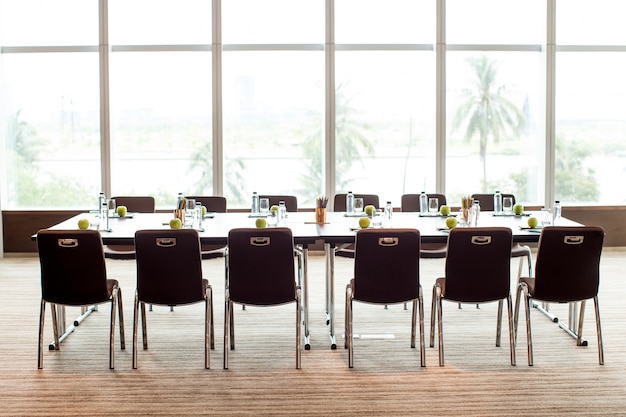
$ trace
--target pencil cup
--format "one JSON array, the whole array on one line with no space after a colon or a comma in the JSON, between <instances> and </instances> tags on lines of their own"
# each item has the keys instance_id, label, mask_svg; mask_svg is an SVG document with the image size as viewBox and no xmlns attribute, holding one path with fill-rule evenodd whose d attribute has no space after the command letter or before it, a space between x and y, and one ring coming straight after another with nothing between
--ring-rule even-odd
<instances>
[{"instance_id":1,"label":"pencil cup","mask_svg":"<svg viewBox=\"0 0 626 417\"><path fill-rule=\"evenodd\" d=\"M316 208L315 211L315 219L316 223L326 223L326 208Z\"/></svg>"},{"instance_id":2,"label":"pencil cup","mask_svg":"<svg viewBox=\"0 0 626 417\"><path fill-rule=\"evenodd\" d=\"M177 209L175 210L174 211L174 217L180 219L183 227L185 224L185 209Z\"/></svg>"}]
</instances>

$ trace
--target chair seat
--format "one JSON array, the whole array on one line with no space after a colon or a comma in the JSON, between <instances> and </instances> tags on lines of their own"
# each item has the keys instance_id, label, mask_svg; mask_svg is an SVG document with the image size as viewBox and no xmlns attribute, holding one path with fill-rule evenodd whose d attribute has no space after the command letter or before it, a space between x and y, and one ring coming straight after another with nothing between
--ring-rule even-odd
<instances>
[{"instance_id":1,"label":"chair seat","mask_svg":"<svg viewBox=\"0 0 626 417\"><path fill-rule=\"evenodd\" d=\"M106 245L102 248L104 248L105 257L111 259L115 259L130 260L135 259L135 254L134 245Z\"/></svg>"}]
</instances>

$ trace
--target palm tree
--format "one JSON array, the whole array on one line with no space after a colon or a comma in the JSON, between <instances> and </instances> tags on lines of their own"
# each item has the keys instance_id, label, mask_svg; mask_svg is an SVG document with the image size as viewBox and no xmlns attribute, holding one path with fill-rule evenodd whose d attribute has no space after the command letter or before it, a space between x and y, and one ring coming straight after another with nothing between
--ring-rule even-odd
<instances>
[{"instance_id":1,"label":"palm tree","mask_svg":"<svg viewBox=\"0 0 626 417\"><path fill-rule=\"evenodd\" d=\"M519 108L504 95L507 88L503 85L497 85L497 70L496 63L483 55L477 57L471 57L467 60L473 71L474 78L472 82L472 87L463 91L465 97L458 108L452 123L452 131L462 126L464 130L464 139L469 142L478 135L480 148L479 153L483 168L483 192L487 182L486 166L487 146L489 139L495 143L502 139L518 137L524 126L525 120L523 111Z\"/></svg>"}]
</instances>

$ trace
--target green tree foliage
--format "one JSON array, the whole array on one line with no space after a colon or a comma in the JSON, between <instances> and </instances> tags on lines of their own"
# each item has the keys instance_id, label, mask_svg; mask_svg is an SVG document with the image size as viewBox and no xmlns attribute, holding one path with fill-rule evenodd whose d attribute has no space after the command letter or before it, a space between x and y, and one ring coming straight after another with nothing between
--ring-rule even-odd
<instances>
[{"instance_id":1,"label":"green tree foliage","mask_svg":"<svg viewBox=\"0 0 626 417\"><path fill-rule=\"evenodd\" d=\"M472 87L463 91L464 98L456 111L452 124L452 130L463 129L464 139L469 142L478 137L479 143L479 153L483 168L483 179L482 190L486 192L487 181L486 162L488 141L496 143L503 139L518 138L525 124L524 112L506 97L506 87L498 84L496 63L485 56L467 58L468 62L473 71Z\"/></svg>"},{"instance_id":2,"label":"green tree foliage","mask_svg":"<svg viewBox=\"0 0 626 417\"><path fill-rule=\"evenodd\" d=\"M347 190L352 179L347 174L355 163L361 163L362 157L374 155L374 146L365 133L370 129L368 125L358 121L355 115L359 112L351 106L350 101L344 91L344 85L339 85L336 90L336 96L335 163L336 185L337 190ZM316 127L311 129L312 133L306 137L302 144L302 148L306 164L306 168L301 176L302 189L298 193L308 199L313 199L320 194L324 187L323 142L324 138L323 127L323 118L321 114L315 114L310 117L312 122Z\"/></svg>"}]
</instances>

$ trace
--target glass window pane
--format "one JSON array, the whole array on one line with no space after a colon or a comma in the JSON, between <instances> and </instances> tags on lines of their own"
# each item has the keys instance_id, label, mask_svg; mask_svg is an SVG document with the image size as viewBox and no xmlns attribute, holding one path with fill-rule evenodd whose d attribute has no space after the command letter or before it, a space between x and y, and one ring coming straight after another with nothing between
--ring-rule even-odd
<instances>
[{"instance_id":1,"label":"glass window pane","mask_svg":"<svg viewBox=\"0 0 626 417\"><path fill-rule=\"evenodd\" d=\"M0 0L0 44L11 46L46 46L77 45L97 45L99 40L98 1L94 0Z\"/></svg>"},{"instance_id":2,"label":"glass window pane","mask_svg":"<svg viewBox=\"0 0 626 417\"><path fill-rule=\"evenodd\" d=\"M335 35L336 43L348 44L353 43L379 43L399 44L414 43L431 44L435 42L436 28L435 10L436 2L432 1L427 2L411 0L388 0L384 2L384 7L379 0L335 0L335 7Z\"/></svg>"},{"instance_id":3,"label":"glass window pane","mask_svg":"<svg viewBox=\"0 0 626 417\"><path fill-rule=\"evenodd\" d=\"M296 194L299 207L313 207L315 198L323 193L324 87L324 53L320 52L224 52L223 86L224 190L230 208L249 208L251 194L255 191L261 194Z\"/></svg>"},{"instance_id":4,"label":"glass window pane","mask_svg":"<svg viewBox=\"0 0 626 417\"><path fill-rule=\"evenodd\" d=\"M546 24L546 9L545 0L450 0L446 1L446 41L451 44L545 44Z\"/></svg>"},{"instance_id":5,"label":"glass window pane","mask_svg":"<svg viewBox=\"0 0 626 417\"><path fill-rule=\"evenodd\" d=\"M97 54L86 53L74 54L59 53L55 54L12 54L3 56L3 71L4 79L3 96L7 130L6 143L6 162L3 167L8 186L1 185L8 208L76 208L95 207L101 182L100 160L99 71Z\"/></svg>"},{"instance_id":6,"label":"glass window pane","mask_svg":"<svg viewBox=\"0 0 626 417\"><path fill-rule=\"evenodd\" d=\"M193 44L210 44L212 34L211 17L212 13L211 6L212 2L204 0L178 0L174 2L170 0L109 0L109 19L110 29L109 40L112 45L152 45Z\"/></svg>"},{"instance_id":7,"label":"glass window pane","mask_svg":"<svg viewBox=\"0 0 626 417\"><path fill-rule=\"evenodd\" d=\"M626 12L626 3L622 0L595 0L591 2L587 0L557 0L556 15L557 43L564 45L626 45L626 30L624 30L624 16Z\"/></svg>"},{"instance_id":8,"label":"glass window pane","mask_svg":"<svg viewBox=\"0 0 626 417\"><path fill-rule=\"evenodd\" d=\"M544 106L545 94L543 78L545 73L542 54L536 53L493 53L461 52L447 54L447 104L446 193L449 200L459 202L461 196L476 193L492 193L498 190L516 195L516 199L523 203L538 203L543 201L544 191Z\"/></svg>"},{"instance_id":9,"label":"glass window pane","mask_svg":"<svg viewBox=\"0 0 626 417\"><path fill-rule=\"evenodd\" d=\"M561 53L557 54L556 91L556 134L555 197L565 203L574 202L609 204L624 204L626 200L626 188L622 186L626 181L626 144L624 137L626 126L626 53L603 53Z\"/></svg>"},{"instance_id":10,"label":"glass window pane","mask_svg":"<svg viewBox=\"0 0 626 417\"><path fill-rule=\"evenodd\" d=\"M378 194L382 202L390 200L394 206L399 207L402 194L419 192L423 190L435 192L435 87L434 54L429 52L401 52L385 51L359 52L337 52L336 67L336 189L338 193L347 192Z\"/></svg>"},{"instance_id":11,"label":"glass window pane","mask_svg":"<svg viewBox=\"0 0 626 417\"><path fill-rule=\"evenodd\" d=\"M224 44L281 44L324 43L324 2L317 0L263 0L229 0L222 2L222 39Z\"/></svg>"},{"instance_id":12,"label":"glass window pane","mask_svg":"<svg viewBox=\"0 0 626 417\"><path fill-rule=\"evenodd\" d=\"M178 192L197 195L212 195L212 155L211 54L202 52L149 52L133 53L123 52L111 54L111 182L112 194L151 195L157 199L157 206L173 206Z\"/></svg>"}]
</instances>

